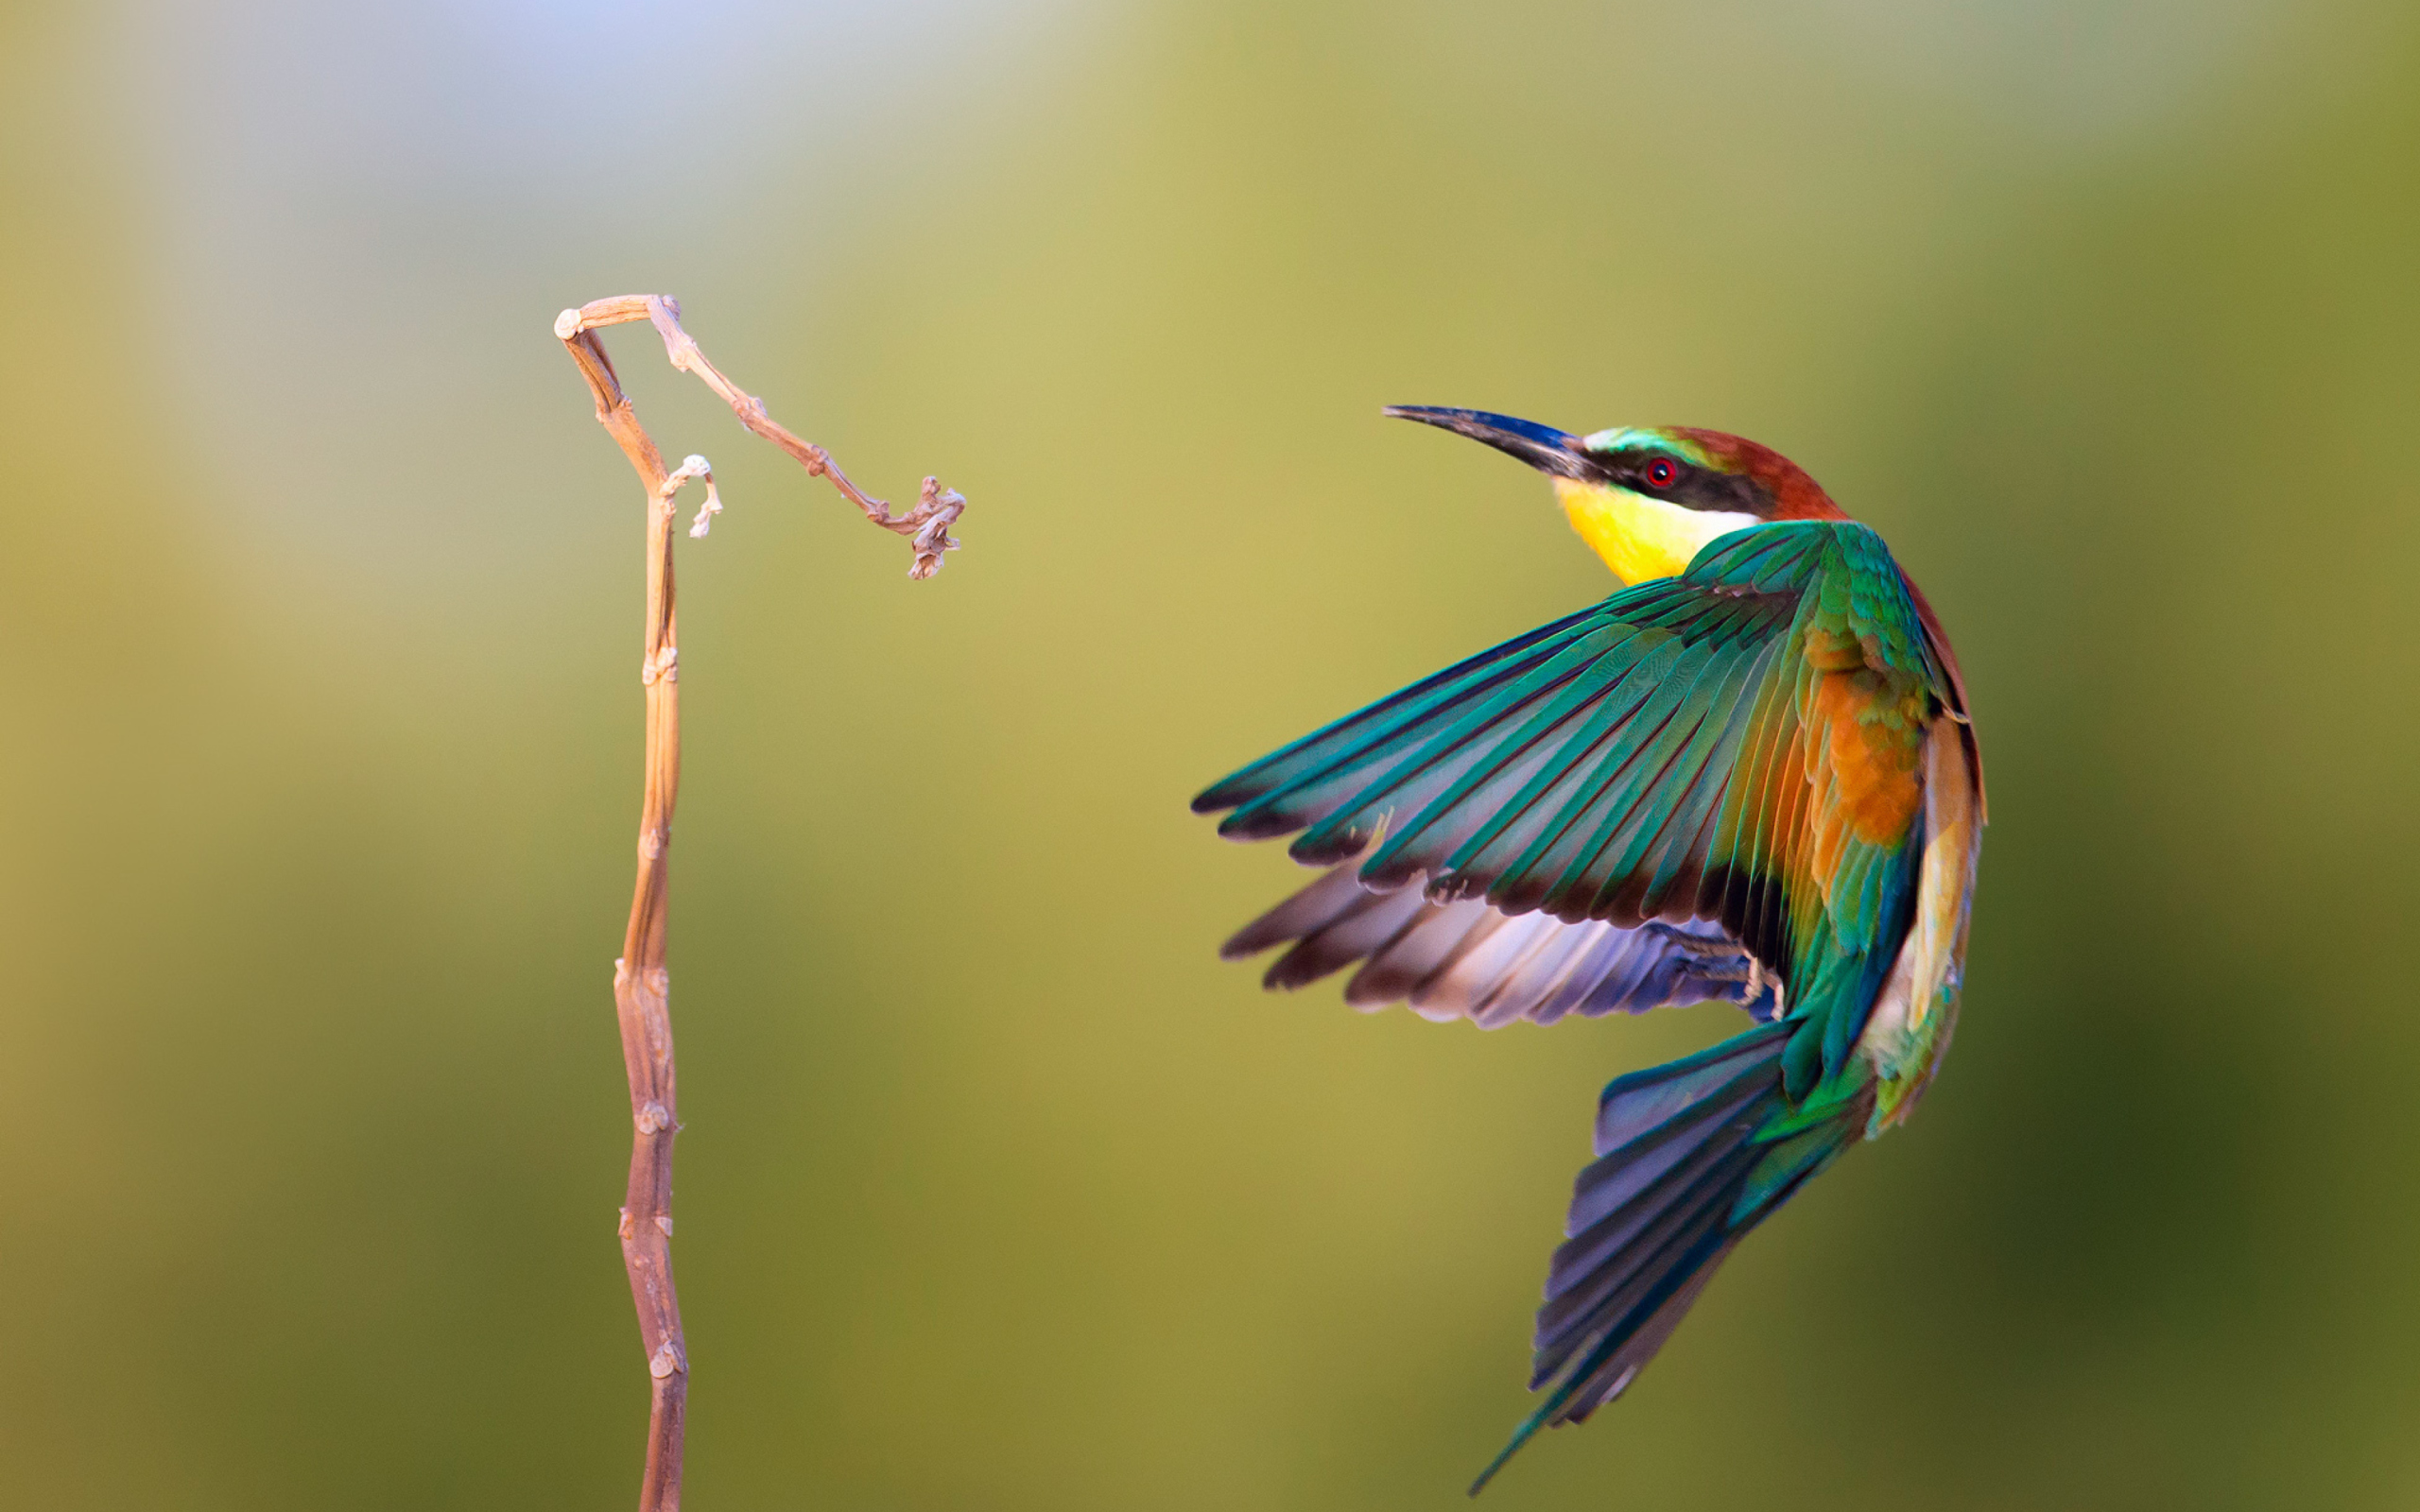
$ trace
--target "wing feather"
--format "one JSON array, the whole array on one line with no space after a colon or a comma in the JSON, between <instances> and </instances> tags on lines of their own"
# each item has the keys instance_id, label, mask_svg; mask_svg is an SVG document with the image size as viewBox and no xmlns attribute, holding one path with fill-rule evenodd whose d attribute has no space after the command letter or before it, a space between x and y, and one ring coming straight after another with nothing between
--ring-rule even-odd
<instances>
[{"instance_id":1,"label":"wing feather","mask_svg":"<svg viewBox=\"0 0 2420 1512\"><path fill-rule=\"evenodd\" d=\"M1957 695L1924 618L1878 537L1854 523L1792 521L1737 531L1707 547L1682 576L1647 582L1439 674L1247 767L1201 795L1197 809L1232 808L1221 833L1251 838L1291 833L1298 861L1340 868L1231 941L1289 945L1268 979L1290 987L1357 962L1348 993L1358 1005L1409 1000L1417 1012L1495 1024L1718 997L1763 1006L1765 974L1788 984L1791 1005L1824 1020L1786 1060L1793 1087L1837 1066L1859 1030L1912 900L1913 735Z\"/></svg>"},{"instance_id":2,"label":"wing feather","mask_svg":"<svg viewBox=\"0 0 2420 1512\"><path fill-rule=\"evenodd\" d=\"M1713 1001L1730 1002L1764 1021L1775 1013L1779 999L1769 978L1716 920L1622 928L1601 921L1565 922L1545 914L1508 915L1480 899L1437 901L1417 885L1380 894L1361 886L1354 861L1336 866L1235 935L1220 951L1229 959L1288 946L1264 977L1265 986L1290 989L1358 963L1344 990L1347 1003L1368 1010L1401 1002L1431 1020L1470 1019L1487 1029L1516 1022L1550 1022L1574 1014L1587 1018Z\"/></svg>"}]
</instances>

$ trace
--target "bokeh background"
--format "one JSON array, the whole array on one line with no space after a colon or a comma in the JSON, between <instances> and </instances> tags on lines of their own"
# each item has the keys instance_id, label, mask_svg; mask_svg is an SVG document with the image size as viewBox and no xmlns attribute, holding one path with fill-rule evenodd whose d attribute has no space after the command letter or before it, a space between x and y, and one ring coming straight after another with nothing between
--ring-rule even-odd
<instances>
[{"instance_id":1,"label":"bokeh background","mask_svg":"<svg viewBox=\"0 0 2420 1512\"><path fill-rule=\"evenodd\" d=\"M2420 1156L2411 989L2420 330L2420 11L2383 0L1794 0L1516 5L444 0L381 7L155 3L13 8L0 26L0 419L8 714L0 732L6 1128L0 1146L0 1454L12 1504L63 1508L615 1506L635 1493L646 1380L613 1230L630 1134L608 987L629 890L638 769L639 502L548 325L566 303L660 289L725 369L882 492L933 471L972 496L962 551L933 584L627 332L609 339L660 442L714 457L731 510L682 560L688 757L672 934L683 1091L678 1258L695 1367L690 1495L695 1507L1445 1509L1523 1412L1528 1318L1602 1080L1729 1031L1715 1011L1492 1034L1344 1010L1331 987L1272 999L1211 948L1294 877L1281 854L1219 845L1184 799L1279 740L1605 591L1534 478L1482 449L1378 418L1388 401L1486 405L1572 426L1694 421L1778 445L1888 533L1956 634L1980 714L1994 808L1959 1052L1911 1130L1847 1161L1733 1261L1677 1343L1616 1412L1537 1443L1488 1494L1495 1507L2406 1507L2420 1500Z\"/></svg>"}]
</instances>

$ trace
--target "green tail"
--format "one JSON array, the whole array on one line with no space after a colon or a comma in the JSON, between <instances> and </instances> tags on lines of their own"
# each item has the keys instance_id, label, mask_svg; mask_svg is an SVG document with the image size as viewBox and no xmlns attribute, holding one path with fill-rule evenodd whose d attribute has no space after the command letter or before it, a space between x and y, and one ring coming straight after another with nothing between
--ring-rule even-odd
<instances>
[{"instance_id":1,"label":"green tail","mask_svg":"<svg viewBox=\"0 0 2420 1512\"><path fill-rule=\"evenodd\" d=\"M1474 1497L1540 1428L1579 1421L1621 1394L1676 1328L1735 1245L1861 1135L1872 1102L1871 1077L1857 1059L1793 1106L1784 1091L1783 1056L1798 1022L1766 1024L1697 1055L1614 1080L1601 1097L1594 1143L1599 1158L1578 1177L1564 1242L1555 1254L1537 1327L1532 1389L1553 1388L1469 1488Z\"/></svg>"}]
</instances>

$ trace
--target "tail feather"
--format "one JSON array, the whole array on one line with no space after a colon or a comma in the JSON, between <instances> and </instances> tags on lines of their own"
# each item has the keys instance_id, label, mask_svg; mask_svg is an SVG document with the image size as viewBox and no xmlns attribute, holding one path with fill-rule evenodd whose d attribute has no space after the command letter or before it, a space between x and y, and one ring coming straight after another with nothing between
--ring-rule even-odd
<instances>
[{"instance_id":1,"label":"tail feather","mask_svg":"<svg viewBox=\"0 0 2420 1512\"><path fill-rule=\"evenodd\" d=\"M1796 1024L1787 1022L1761 1026L1690 1057L1616 1079L1601 1098L1596 1132L1599 1157L1577 1179L1564 1244L1556 1250L1538 1323L1533 1389L1551 1390L1471 1488L1474 1495L1539 1429L1581 1420L1620 1395L1668 1338L1737 1242L1858 1137L1872 1095L1863 1083L1825 1089L1794 1106L1785 1091L1784 1057Z\"/></svg>"},{"instance_id":2,"label":"tail feather","mask_svg":"<svg viewBox=\"0 0 2420 1512\"><path fill-rule=\"evenodd\" d=\"M1605 1370L1616 1383L1587 1404L1573 1407L1562 1420L1583 1421L1597 1407L1616 1398L1640 1368L1658 1352L1700 1296L1738 1237L1736 1233L1694 1270L1689 1280L1656 1308L1633 1334Z\"/></svg>"},{"instance_id":3,"label":"tail feather","mask_svg":"<svg viewBox=\"0 0 2420 1512\"><path fill-rule=\"evenodd\" d=\"M1660 1295L1633 1311L1635 1327L1587 1378L1599 1383L1591 1391L1580 1373L1575 1373L1517 1428L1512 1437L1474 1481L1467 1493L1474 1498L1541 1428L1583 1420L1598 1407L1617 1399L1675 1330L1739 1235L1734 1234L1694 1265L1677 1286L1658 1287Z\"/></svg>"},{"instance_id":4,"label":"tail feather","mask_svg":"<svg viewBox=\"0 0 2420 1512\"><path fill-rule=\"evenodd\" d=\"M1694 1156L1708 1151L1703 1136L1717 1124L1756 1112L1769 1091L1769 1077L1753 1071L1730 1084L1713 1089L1702 1104L1655 1130L1601 1152L1605 1157L1586 1167L1576 1181L1572 1207L1565 1225L1566 1234L1576 1236L1639 1198L1649 1188Z\"/></svg>"},{"instance_id":5,"label":"tail feather","mask_svg":"<svg viewBox=\"0 0 2420 1512\"><path fill-rule=\"evenodd\" d=\"M1595 1130L1595 1149L1599 1156L1613 1156L1634 1143L1656 1135L1675 1117L1686 1113L1727 1087L1767 1078L1777 1042L1788 1038L1795 1023L1787 1021L1755 1028L1687 1057L1617 1077L1602 1092Z\"/></svg>"},{"instance_id":6,"label":"tail feather","mask_svg":"<svg viewBox=\"0 0 2420 1512\"><path fill-rule=\"evenodd\" d=\"M1753 1152L1725 1152L1654 1211L1613 1227L1608 1233L1588 1235L1584 1248L1578 1240L1560 1250L1549 1301L1540 1310L1531 1389L1549 1383L1576 1357L1595 1351L1645 1299L1684 1280L1727 1233L1737 1189L1755 1159Z\"/></svg>"}]
</instances>

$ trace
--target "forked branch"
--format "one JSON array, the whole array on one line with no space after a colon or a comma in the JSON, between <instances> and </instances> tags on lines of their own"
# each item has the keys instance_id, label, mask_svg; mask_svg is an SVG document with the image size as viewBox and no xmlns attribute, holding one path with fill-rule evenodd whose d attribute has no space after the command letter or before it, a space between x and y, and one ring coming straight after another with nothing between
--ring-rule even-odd
<instances>
[{"instance_id":1,"label":"forked branch","mask_svg":"<svg viewBox=\"0 0 2420 1512\"><path fill-rule=\"evenodd\" d=\"M743 425L786 451L813 475L825 477L875 525L910 538L916 551L908 576L921 580L939 571L944 553L960 545L947 529L963 512L967 502L957 490L942 489L935 477L924 478L917 506L903 514L893 514L886 501L869 496L849 479L823 448L801 438L770 419L761 399L743 392L706 358L695 339L681 327L679 303L669 297L648 295L610 298L562 312L555 324L556 335L569 346L598 397L599 421L615 429L606 417L607 394L626 405L610 362L592 332L603 327L648 319L664 340L668 360L676 369L693 373L728 404ZM720 512L711 497L706 513Z\"/></svg>"},{"instance_id":2,"label":"forked branch","mask_svg":"<svg viewBox=\"0 0 2420 1512\"><path fill-rule=\"evenodd\" d=\"M554 327L591 387L597 419L625 453L647 491L646 621L641 676L646 706L645 767L636 884L622 955L615 961L614 990L634 1126L632 1157L619 1232L651 1380L651 1404L641 1512L678 1512L689 1366L669 1257L672 1145L679 1128L666 964L669 839L679 781L678 659L673 563L674 498L684 483L702 481L707 494L689 534L702 538L721 507L708 462L695 455L671 472L636 416L596 331L645 319L655 325L674 368L694 373L730 404L744 426L780 446L815 475L826 477L875 524L912 540L911 578L930 577L959 542L947 531L966 507L964 497L926 477L916 507L901 515L856 489L824 451L771 421L761 401L741 391L709 362L680 324L677 301L653 295L613 298L562 312Z\"/></svg>"}]
</instances>

